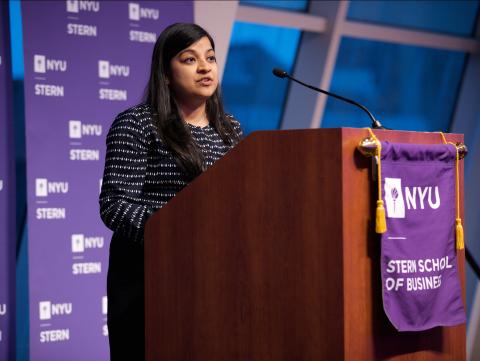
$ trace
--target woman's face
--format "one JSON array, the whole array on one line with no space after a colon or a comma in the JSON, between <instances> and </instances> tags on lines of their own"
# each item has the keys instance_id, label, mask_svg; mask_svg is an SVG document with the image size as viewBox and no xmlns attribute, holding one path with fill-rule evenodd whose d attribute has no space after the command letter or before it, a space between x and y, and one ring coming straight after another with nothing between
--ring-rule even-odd
<instances>
[{"instance_id":1,"label":"woman's face","mask_svg":"<svg viewBox=\"0 0 480 361\"><path fill-rule=\"evenodd\" d=\"M208 37L205 36L172 58L170 64L171 74L168 79L171 88L177 101L183 103L187 103L201 101L206 101L214 93L217 88L218 84L217 65L214 51Z\"/></svg>"}]
</instances>

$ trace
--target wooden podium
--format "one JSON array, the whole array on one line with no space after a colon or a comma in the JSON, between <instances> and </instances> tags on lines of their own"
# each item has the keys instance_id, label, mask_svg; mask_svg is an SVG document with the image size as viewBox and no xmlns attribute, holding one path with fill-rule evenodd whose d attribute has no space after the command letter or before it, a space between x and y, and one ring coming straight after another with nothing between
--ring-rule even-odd
<instances>
[{"instance_id":1,"label":"wooden podium","mask_svg":"<svg viewBox=\"0 0 480 361\"><path fill-rule=\"evenodd\" d=\"M146 358L150 361L183 360L227 361L370 360L465 360L465 326L438 328L421 332L397 332L385 316L382 303L380 269L380 241L374 230L375 189L371 177L371 159L363 157L356 149L358 142L369 135L367 129L336 129L270 131L253 133L227 155L189 185L164 207L149 219L145 234ZM380 140L408 143L441 143L440 134L392 131L375 131ZM462 250L458 254L459 272L464 295L464 254ZM463 141L462 135L446 135L449 141ZM462 161L461 185L463 201L463 165Z\"/></svg>"}]
</instances>

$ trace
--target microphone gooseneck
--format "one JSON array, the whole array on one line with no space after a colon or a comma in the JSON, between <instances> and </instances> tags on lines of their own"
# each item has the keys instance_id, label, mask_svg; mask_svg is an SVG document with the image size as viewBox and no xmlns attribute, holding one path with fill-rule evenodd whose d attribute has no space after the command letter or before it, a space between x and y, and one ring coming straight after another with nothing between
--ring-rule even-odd
<instances>
[{"instance_id":1,"label":"microphone gooseneck","mask_svg":"<svg viewBox=\"0 0 480 361\"><path fill-rule=\"evenodd\" d=\"M374 129L386 129L382 125L372 114L366 107L359 103L355 101L350 99L331 92L326 91L322 89L309 85L301 81L296 79L288 74L287 72L279 68L275 68L271 71L274 75L280 78L287 78L299 84L308 88L324 94L328 95L346 102L356 106L366 112L372 121L371 127Z\"/></svg>"}]
</instances>

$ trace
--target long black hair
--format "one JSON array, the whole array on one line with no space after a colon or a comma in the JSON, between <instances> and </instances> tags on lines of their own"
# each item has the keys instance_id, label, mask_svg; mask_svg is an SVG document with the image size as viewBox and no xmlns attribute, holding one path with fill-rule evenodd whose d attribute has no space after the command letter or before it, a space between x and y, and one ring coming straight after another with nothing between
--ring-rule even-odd
<instances>
[{"instance_id":1,"label":"long black hair","mask_svg":"<svg viewBox=\"0 0 480 361\"><path fill-rule=\"evenodd\" d=\"M185 172L191 180L205 170L205 161L201 151L195 142L179 111L172 92L168 85L168 78L171 73L170 65L171 59L183 50L202 38L206 36L209 40L213 49L215 49L214 40L205 30L196 24L186 23L176 23L167 27L159 36L153 49L150 75L145 94L145 100L153 109L154 124L162 141L174 154L177 163ZM216 131L225 143L232 146L237 143L239 139L231 122L224 113L219 85L216 90L206 103L206 111L210 124Z\"/></svg>"}]
</instances>

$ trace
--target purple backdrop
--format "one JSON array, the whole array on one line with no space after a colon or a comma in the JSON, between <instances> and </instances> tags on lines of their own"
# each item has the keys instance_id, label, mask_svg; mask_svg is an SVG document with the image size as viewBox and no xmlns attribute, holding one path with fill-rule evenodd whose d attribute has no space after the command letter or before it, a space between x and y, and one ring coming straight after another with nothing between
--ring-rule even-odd
<instances>
[{"instance_id":1,"label":"purple backdrop","mask_svg":"<svg viewBox=\"0 0 480 361\"><path fill-rule=\"evenodd\" d=\"M22 2L25 64L25 107L26 123L29 242L30 360L108 360L108 347L106 321L106 277L110 233L101 223L98 210L98 198L105 154L105 136L116 114L139 101L146 84L153 44L161 30L170 23L180 21L193 22L193 5L191 1L181 2L140 1L134 2L64 1Z\"/></svg>"},{"instance_id":2,"label":"purple backdrop","mask_svg":"<svg viewBox=\"0 0 480 361\"><path fill-rule=\"evenodd\" d=\"M15 305L15 209L15 192L13 135L12 108L12 84L9 42L8 2L0 2L0 9L0 158L0 278L0 360L15 360L15 329L14 325Z\"/></svg>"}]
</instances>

